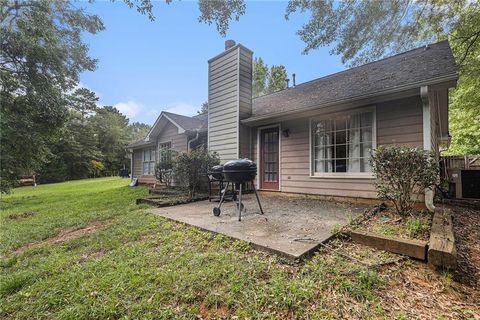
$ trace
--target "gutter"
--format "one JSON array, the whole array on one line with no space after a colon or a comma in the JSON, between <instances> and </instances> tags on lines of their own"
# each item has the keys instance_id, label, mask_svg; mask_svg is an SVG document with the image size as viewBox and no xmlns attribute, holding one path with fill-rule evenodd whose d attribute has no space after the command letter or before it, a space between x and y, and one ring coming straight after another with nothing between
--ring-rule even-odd
<instances>
[{"instance_id":1,"label":"gutter","mask_svg":"<svg viewBox=\"0 0 480 320\"><path fill-rule=\"evenodd\" d=\"M196 131L196 136L192 139L188 141L187 146L187 152L190 152L191 150L191 143L197 141L199 138L199 131L198 129L194 130Z\"/></svg>"},{"instance_id":2,"label":"gutter","mask_svg":"<svg viewBox=\"0 0 480 320\"><path fill-rule=\"evenodd\" d=\"M428 86L422 86L420 89L420 96L422 101L423 127L423 138L424 150L428 151L432 151L431 130L431 108L429 96L429 90ZM425 205L427 209L431 212L435 212L434 199L434 194L433 189L428 188L424 190L424 195Z\"/></svg>"},{"instance_id":3,"label":"gutter","mask_svg":"<svg viewBox=\"0 0 480 320\"><path fill-rule=\"evenodd\" d=\"M315 110L313 109L328 107L346 103L353 102L358 100L370 98L381 95L396 93L409 90L415 89L422 86L433 85L449 81L456 81L458 78L458 72L441 77L435 78L435 80L430 80L417 82L406 85L373 92L366 94L356 96L345 99L336 100L322 104L312 105L292 110L285 111L276 113L272 113L258 116L254 116L240 121L246 125L253 125L258 121L271 119L277 117L283 116L294 115L301 112Z\"/></svg>"}]
</instances>

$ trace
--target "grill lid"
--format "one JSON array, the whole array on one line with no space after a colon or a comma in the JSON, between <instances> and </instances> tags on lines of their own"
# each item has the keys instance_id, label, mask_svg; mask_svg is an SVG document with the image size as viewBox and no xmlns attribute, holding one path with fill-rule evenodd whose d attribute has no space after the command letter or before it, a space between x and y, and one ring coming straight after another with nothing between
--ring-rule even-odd
<instances>
[{"instance_id":1,"label":"grill lid","mask_svg":"<svg viewBox=\"0 0 480 320\"><path fill-rule=\"evenodd\" d=\"M219 180L223 180L223 166L221 165L215 165L217 166L213 166L208 172L208 174L212 176L215 179Z\"/></svg>"},{"instance_id":2,"label":"grill lid","mask_svg":"<svg viewBox=\"0 0 480 320\"><path fill-rule=\"evenodd\" d=\"M236 160L231 160L227 162L223 165L223 172L256 172L257 168L256 164L252 161L248 159L240 159Z\"/></svg>"},{"instance_id":3,"label":"grill lid","mask_svg":"<svg viewBox=\"0 0 480 320\"><path fill-rule=\"evenodd\" d=\"M212 167L211 168L209 171L211 173L222 173L223 171L223 166L221 165L216 165Z\"/></svg>"}]
</instances>

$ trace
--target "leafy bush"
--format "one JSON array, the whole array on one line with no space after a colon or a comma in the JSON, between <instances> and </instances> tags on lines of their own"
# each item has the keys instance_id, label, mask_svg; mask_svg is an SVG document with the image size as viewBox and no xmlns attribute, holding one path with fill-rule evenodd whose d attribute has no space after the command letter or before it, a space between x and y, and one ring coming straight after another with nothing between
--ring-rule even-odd
<instances>
[{"instance_id":1,"label":"leafy bush","mask_svg":"<svg viewBox=\"0 0 480 320\"><path fill-rule=\"evenodd\" d=\"M175 160L177 156L177 152L171 149L161 149L159 153L159 157L160 161L156 164L155 169L155 173L156 179L165 184L168 188L171 186L173 179L173 171L175 164Z\"/></svg>"},{"instance_id":2,"label":"leafy bush","mask_svg":"<svg viewBox=\"0 0 480 320\"><path fill-rule=\"evenodd\" d=\"M89 164L90 166L90 171L94 178L100 175L104 168L104 164L102 162L95 160L91 160Z\"/></svg>"},{"instance_id":3,"label":"leafy bush","mask_svg":"<svg viewBox=\"0 0 480 320\"><path fill-rule=\"evenodd\" d=\"M375 175L375 185L380 198L391 202L399 215L406 215L411 213L415 201L414 192L421 192L425 189L431 189L438 179L438 165L432 153L417 148L399 147L379 147L372 155L371 159L372 169Z\"/></svg>"},{"instance_id":4,"label":"leafy bush","mask_svg":"<svg viewBox=\"0 0 480 320\"><path fill-rule=\"evenodd\" d=\"M220 163L219 156L215 153L210 153L204 148L200 148L187 153L181 153L176 157L174 165L174 174L179 183L188 189L190 198L195 197L196 192L202 187L202 183L206 182L206 174L209 168Z\"/></svg>"}]
</instances>

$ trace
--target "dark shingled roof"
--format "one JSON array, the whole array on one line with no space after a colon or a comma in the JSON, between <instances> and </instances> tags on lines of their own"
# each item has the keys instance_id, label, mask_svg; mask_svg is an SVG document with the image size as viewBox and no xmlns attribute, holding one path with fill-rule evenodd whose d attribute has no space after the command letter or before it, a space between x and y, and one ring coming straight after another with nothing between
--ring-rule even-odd
<instances>
[{"instance_id":1,"label":"dark shingled roof","mask_svg":"<svg viewBox=\"0 0 480 320\"><path fill-rule=\"evenodd\" d=\"M202 122L202 126L198 129L201 131L209 129L208 128L208 113L203 113L205 114L200 114L192 117Z\"/></svg>"},{"instance_id":2,"label":"dark shingled roof","mask_svg":"<svg viewBox=\"0 0 480 320\"><path fill-rule=\"evenodd\" d=\"M206 131L208 128L208 114L201 114L194 116L190 117L168 112L163 111L162 113L168 117L180 126L186 131L195 131L197 130L202 131ZM127 148L136 148L155 144L154 141L145 141L145 139L141 139L128 145Z\"/></svg>"},{"instance_id":3,"label":"dark shingled roof","mask_svg":"<svg viewBox=\"0 0 480 320\"><path fill-rule=\"evenodd\" d=\"M304 108L324 105L338 101L352 100L363 96L418 83L424 84L439 78L456 77L457 70L451 50L447 40L438 43L416 49L357 67L300 84L295 87L286 89L278 92L253 99L252 118L278 113L282 113Z\"/></svg>"},{"instance_id":4,"label":"dark shingled roof","mask_svg":"<svg viewBox=\"0 0 480 320\"><path fill-rule=\"evenodd\" d=\"M163 111L163 113L175 122L180 126L187 131L193 131L198 130L207 129L207 120L208 116L206 114L198 115L191 117L181 115L173 113Z\"/></svg>"},{"instance_id":5,"label":"dark shingled roof","mask_svg":"<svg viewBox=\"0 0 480 320\"><path fill-rule=\"evenodd\" d=\"M127 148L135 148L150 145L155 145L155 141L146 141L143 139L142 139L127 145Z\"/></svg>"}]
</instances>

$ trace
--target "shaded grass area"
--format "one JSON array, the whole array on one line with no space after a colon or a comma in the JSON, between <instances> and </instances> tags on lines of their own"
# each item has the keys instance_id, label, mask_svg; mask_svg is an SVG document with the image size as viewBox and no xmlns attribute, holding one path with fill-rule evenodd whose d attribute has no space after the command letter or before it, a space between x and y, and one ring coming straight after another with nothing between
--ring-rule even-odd
<instances>
[{"instance_id":1,"label":"shaded grass area","mask_svg":"<svg viewBox=\"0 0 480 320\"><path fill-rule=\"evenodd\" d=\"M135 206L135 199L147 194L145 187L127 188L127 181L116 178L103 178L16 189L14 194L2 197L2 227L0 295L0 317L16 319L84 319L131 318L158 319L181 318L192 319L198 316L204 318L280 318L384 318L388 315L403 316L394 309L386 309L381 296L388 287L389 276L379 270L367 267L335 252L349 245L339 241L332 243L333 250L321 251L310 260L297 265L287 264L279 258L252 250L247 243L206 232L145 213L145 206ZM77 238L57 243L46 242L30 248L19 254L13 253L20 247L58 235L64 229L81 228L99 221L105 222L100 229ZM357 250L357 259L370 259L369 263L377 263L390 259L390 255L381 253L376 255L362 249Z\"/></svg>"},{"instance_id":2,"label":"shaded grass area","mask_svg":"<svg viewBox=\"0 0 480 320\"><path fill-rule=\"evenodd\" d=\"M415 212L414 216L402 217L390 209L374 213L364 220L357 226L359 229L387 236L391 236L409 239L416 239L428 241L432 222L433 215L431 213L424 211Z\"/></svg>"}]
</instances>

